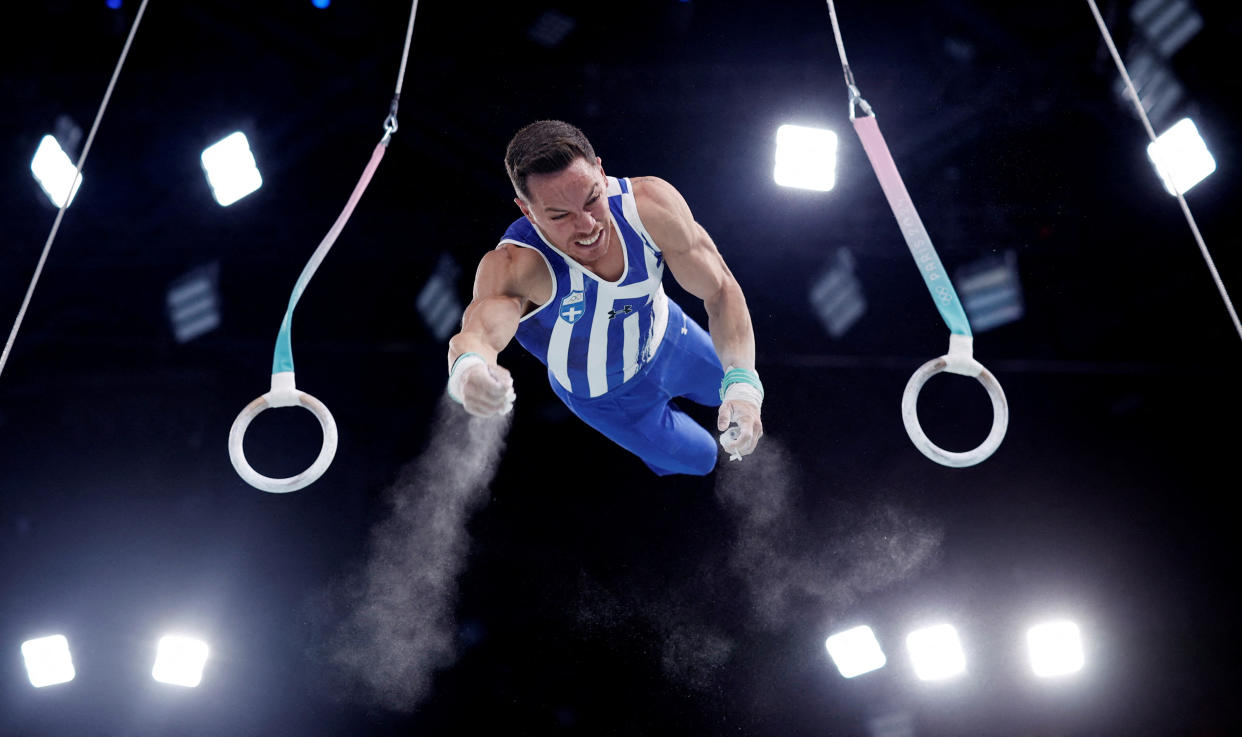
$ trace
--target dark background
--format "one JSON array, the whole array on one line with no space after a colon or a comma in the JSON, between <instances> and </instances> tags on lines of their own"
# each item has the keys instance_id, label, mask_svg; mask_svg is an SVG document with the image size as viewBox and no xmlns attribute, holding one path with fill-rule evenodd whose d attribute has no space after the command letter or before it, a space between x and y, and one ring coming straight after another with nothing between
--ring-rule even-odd
<instances>
[{"instance_id":1,"label":"dark background","mask_svg":"<svg viewBox=\"0 0 1242 737\"><path fill-rule=\"evenodd\" d=\"M299 305L294 336L298 384L333 408L341 446L327 475L296 495L266 495L245 485L229 465L225 441L235 413L267 388L272 345L293 281L351 192L387 115L410 7L400 2L150 3L0 385L0 735L278 735L511 733L873 735L875 718L896 715L917 735L1220 735L1240 733L1236 523L1240 343L1179 210L1152 172L1140 123L1114 89L1116 75L1086 3L844 2L839 9L849 58L942 259L951 272L989 254L1015 253L1026 305L1023 319L976 335L976 354L1002 381L1012 409L1009 435L994 457L974 469L942 469L918 454L902 431L898 400L912 370L945 350L946 335L847 120L846 93L823 2L454 3L424 0L419 10L396 136L359 208ZM452 620L455 656L416 703L387 710L324 686L324 665L310 655L326 625L311 602L367 559L370 531L389 514L384 493L436 438L447 347L420 318L415 299L446 254L458 267L450 284L465 303L475 263L518 214L501 164L505 143L523 123L561 117L584 128L613 176L659 175L679 187L739 278L751 306L767 400L753 499L781 498L797 533L782 543L816 564L824 590L789 604L775 622L749 603L754 582L735 567L744 525L717 488L741 471L661 479L563 411L534 359L516 349L503 354L520 396L500 468L473 514ZM139 4L53 0L12 9L0 35L4 210L0 232L0 315L15 316L56 213L28 172L36 144L65 114L87 131ZM1223 3L1198 3L1205 27L1165 62L1186 93L1158 128L1191 114L1215 155L1219 169L1187 196L1227 284L1237 285L1238 13ZM778 188L770 175L776 127L784 121L831 127L842 137L836 189L825 194ZM930 382L919 406L930 436L962 450L986 435L990 408L974 382L950 377ZM1023 629L1046 612L1074 616L1083 628L1088 667L1066 681L1039 683L1024 671ZM265 412L247 437L253 465L272 476L294 474L314 458L320 431L306 412ZM903 633L928 617L953 620L968 646L970 673L949 685L917 683L904 661ZM246 132L265 180L262 190L225 209L213 203L197 155L232 130ZM833 340L816 319L807 292L843 247L852 252L869 309L846 335ZM221 326L185 344L174 340L164 303L169 284L200 266L217 270ZM213 647L201 688L156 685L148 676L155 637L176 628L200 633ZM869 622L890 654L888 668L847 682L822 648L828 633ZM69 636L78 672L74 683L35 691L25 680L19 643L55 631ZM1143 45L1125 1L1100 3L1124 53ZM527 31L550 9L575 22L560 44L540 45Z\"/></svg>"}]
</instances>

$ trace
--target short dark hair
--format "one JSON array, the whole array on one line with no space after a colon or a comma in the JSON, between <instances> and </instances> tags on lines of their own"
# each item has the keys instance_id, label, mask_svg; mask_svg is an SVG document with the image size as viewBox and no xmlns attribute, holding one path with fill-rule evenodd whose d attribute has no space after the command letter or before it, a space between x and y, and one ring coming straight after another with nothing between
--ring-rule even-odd
<instances>
[{"instance_id":1,"label":"short dark hair","mask_svg":"<svg viewBox=\"0 0 1242 737\"><path fill-rule=\"evenodd\" d=\"M527 182L528 175L557 173L569 167L575 159L581 157L593 165L597 155L583 132L574 125L556 120L540 120L526 126L517 132L508 144L505 159L506 170L516 192L524 200L529 201L530 197Z\"/></svg>"}]
</instances>

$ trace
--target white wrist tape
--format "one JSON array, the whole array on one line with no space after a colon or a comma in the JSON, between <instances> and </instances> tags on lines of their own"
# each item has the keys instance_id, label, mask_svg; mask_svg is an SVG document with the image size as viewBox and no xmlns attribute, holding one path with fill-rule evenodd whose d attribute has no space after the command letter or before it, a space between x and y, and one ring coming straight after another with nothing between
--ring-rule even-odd
<instances>
[{"instance_id":1,"label":"white wrist tape","mask_svg":"<svg viewBox=\"0 0 1242 737\"><path fill-rule=\"evenodd\" d=\"M462 354L456 359L452 367L448 381L447 390L449 397L458 403L462 404L461 393L461 385L468 369L473 366L481 364L485 366L487 362L479 355L472 352Z\"/></svg>"},{"instance_id":2,"label":"white wrist tape","mask_svg":"<svg viewBox=\"0 0 1242 737\"><path fill-rule=\"evenodd\" d=\"M763 394L761 390L751 384L739 381L731 384L725 389L723 396L722 401L738 400L754 404L757 407L761 408L763 399Z\"/></svg>"}]
</instances>

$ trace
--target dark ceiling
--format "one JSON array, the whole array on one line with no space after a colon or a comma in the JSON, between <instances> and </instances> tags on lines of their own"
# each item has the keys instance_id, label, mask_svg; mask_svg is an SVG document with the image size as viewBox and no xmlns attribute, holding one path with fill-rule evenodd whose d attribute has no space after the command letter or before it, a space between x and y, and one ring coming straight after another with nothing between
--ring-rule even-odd
<instances>
[{"instance_id":1,"label":"dark ceiling","mask_svg":"<svg viewBox=\"0 0 1242 737\"><path fill-rule=\"evenodd\" d=\"M900 425L899 396L911 371L946 350L946 335L847 120L846 92L824 3L645 0L623 3L421 3L395 137L368 191L299 305L293 343L299 385L332 407L342 444L326 476L295 495L265 495L240 481L225 445L235 413L267 388L272 345L293 281L345 202L383 130L410 7L390 2L150 3L0 383L0 735L283 735L512 733L734 735L1220 735L1240 733L1236 535L1228 501L1236 492L1239 340L1175 201L1165 194L1146 159L1143 128L1115 91L1116 76L1086 3L840 2L839 12L850 61L945 265L953 272L1008 254L1022 283L1023 318L976 335L976 354L1002 381L1012 409L1008 437L993 458L972 469L939 468L915 451ZM537 118L565 118L586 130L611 175L659 175L680 189L744 286L755 324L768 434L756 456L702 478L658 478L561 408L536 361L515 347L501 356L517 377L518 403L497 462L487 460L497 428L469 424L443 400L446 343L421 319L416 298L436 273L466 302L474 265L518 214L500 160L514 130ZM28 172L37 141L65 116L87 131L139 5L54 1L27 5L0 30L0 129L7 180L0 244L0 316L15 317L56 214ZM1164 63L1185 94L1157 125L1192 115L1212 149L1219 169L1187 196L1226 283L1238 287L1237 229L1241 13L1199 2L1204 27ZM842 136L837 188L827 194L778 188L770 176L775 128L786 121L831 127ZM1087 644L1087 669L1064 682L1038 683L1023 671L1022 628L1048 613L1077 618ZM919 405L930 436L963 449L987 434L989 405L973 381L944 377L929 384ZM246 441L253 465L272 476L296 473L315 457L320 432L307 412L261 414ZM197 160L201 149L236 129L249 136L265 186L227 209L214 204ZM968 648L969 674L940 687L914 681L901 642L911 626L952 620ZM848 248L868 310L843 336L831 337L816 318L807 293ZM164 306L170 284L199 268L215 274L222 322L214 331L179 344ZM213 647L201 688L162 687L148 677L155 638L166 630L198 633ZM25 682L19 643L55 631L70 637L78 674L72 684L35 690ZM889 652L888 668L847 682L822 647L828 633L868 622ZM1126 1L1100 4L1125 54L1144 44ZM528 32L551 9L573 23L563 41L541 45ZM667 279L669 290L693 315L704 313Z\"/></svg>"}]
</instances>

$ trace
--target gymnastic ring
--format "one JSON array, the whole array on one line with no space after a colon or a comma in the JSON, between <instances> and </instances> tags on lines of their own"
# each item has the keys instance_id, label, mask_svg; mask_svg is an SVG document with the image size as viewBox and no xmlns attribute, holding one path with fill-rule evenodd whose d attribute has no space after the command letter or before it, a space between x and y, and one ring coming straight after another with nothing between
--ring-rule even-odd
<instances>
[{"instance_id":1,"label":"gymnastic ring","mask_svg":"<svg viewBox=\"0 0 1242 737\"><path fill-rule=\"evenodd\" d=\"M988 392L993 408L993 421L991 431L982 444L972 450L964 452L947 451L933 444L922 429L917 416L917 400L923 386L931 377L946 370L949 364L947 355L926 362L913 374L907 384L902 399L902 418L908 435L918 450L930 459L944 466L960 468L976 465L991 456L1003 440L1008 424L1008 404L1000 384L988 370L979 365L980 372L975 376Z\"/></svg>"},{"instance_id":2,"label":"gymnastic ring","mask_svg":"<svg viewBox=\"0 0 1242 737\"><path fill-rule=\"evenodd\" d=\"M232 425L229 437L229 452L233 466L242 479L259 490L272 493L285 493L299 490L316 481L326 470L333 460L338 444L337 426L328 408L316 398L295 388L291 371L285 379L281 374L273 374L273 390L257 398L244 408ZM312 412L320 422L323 435L323 442L320 453L311 466L301 473L291 477L278 479L265 476L254 470L246 460L243 447L245 433L252 420L263 411L271 407L281 407L300 406Z\"/></svg>"}]
</instances>

